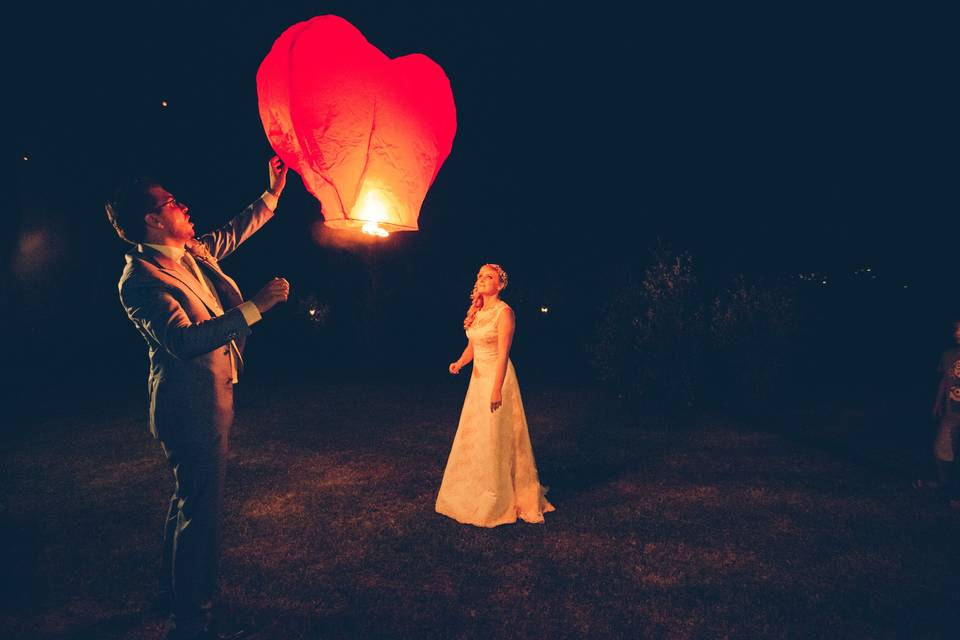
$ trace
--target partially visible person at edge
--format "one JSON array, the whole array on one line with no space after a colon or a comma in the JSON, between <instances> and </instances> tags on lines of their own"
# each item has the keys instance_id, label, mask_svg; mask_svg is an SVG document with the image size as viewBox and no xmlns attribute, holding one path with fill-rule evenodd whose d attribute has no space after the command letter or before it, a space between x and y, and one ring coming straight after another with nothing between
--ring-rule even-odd
<instances>
[{"instance_id":1,"label":"partially visible person at edge","mask_svg":"<svg viewBox=\"0 0 960 640\"><path fill-rule=\"evenodd\" d=\"M939 490L950 500L950 505L955 508L960 508L960 496L955 475L955 442L960 424L960 346L956 346L943 352L940 358L938 368L940 379L931 413L938 419L938 426L933 445L933 457L936 480L916 480L915 487ZM954 321L953 326L953 340L960 345L960 321Z\"/></svg>"},{"instance_id":2,"label":"partially visible person at edge","mask_svg":"<svg viewBox=\"0 0 960 640\"><path fill-rule=\"evenodd\" d=\"M236 285L219 264L272 217L286 183L287 168L277 156L269 161L268 191L223 227L196 238L188 207L158 183L141 178L121 188L106 206L108 218L121 239L135 246L128 254L119 285L120 300L127 315L147 343L150 367L148 381L150 431L160 444L173 475L174 487L163 531L160 589L155 606L169 610L173 624L167 636L170 640L218 638L214 620L214 604L217 592L224 483L229 437L234 415L234 385L242 371L245 339L266 312L289 297L289 283L282 278L274 278L247 302Z\"/></svg>"}]
</instances>

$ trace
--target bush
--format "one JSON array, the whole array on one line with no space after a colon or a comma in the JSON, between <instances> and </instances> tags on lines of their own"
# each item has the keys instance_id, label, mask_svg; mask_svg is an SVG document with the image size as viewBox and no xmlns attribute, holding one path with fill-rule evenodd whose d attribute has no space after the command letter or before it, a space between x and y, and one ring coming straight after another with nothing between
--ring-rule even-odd
<instances>
[{"instance_id":1,"label":"bush","mask_svg":"<svg viewBox=\"0 0 960 640\"><path fill-rule=\"evenodd\" d=\"M601 380L612 386L620 395L657 404L692 406L696 401L701 384L705 327L702 295L696 275L692 256L686 252L675 255L661 247L654 254L653 262L639 281L632 275L604 308L593 352L594 362Z\"/></svg>"},{"instance_id":2,"label":"bush","mask_svg":"<svg viewBox=\"0 0 960 640\"><path fill-rule=\"evenodd\" d=\"M711 307L710 336L716 368L722 375L716 388L725 403L760 408L786 399L785 389L789 386L790 376L798 354L796 347L800 331L795 293L790 289L779 285L765 286L750 282L742 275L737 275L730 286L716 296Z\"/></svg>"},{"instance_id":3,"label":"bush","mask_svg":"<svg viewBox=\"0 0 960 640\"><path fill-rule=\"evenodd\" d=\"M739 275L717 294L706 289L698 278L694 258L687 252L675 253L660 247L640 279L631 274L603 308L592 350L593 362L599 379L624 398L662 409L688 408L713 403L758 408L781 398L793 360L794 344L798 329L795 295L785 287L756 284Z\"/></svg>"}]
</instances>

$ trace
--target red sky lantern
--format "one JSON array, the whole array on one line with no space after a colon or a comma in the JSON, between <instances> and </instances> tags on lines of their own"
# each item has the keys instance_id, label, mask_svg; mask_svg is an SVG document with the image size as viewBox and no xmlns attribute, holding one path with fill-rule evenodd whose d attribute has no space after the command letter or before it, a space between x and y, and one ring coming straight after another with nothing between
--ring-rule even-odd
<instances>
[{"instance_id":1,"label":"red sky lantern","mask_svg":"<svg viewBox=\"0 0 960 640\"><path fill-rule=\"evenodd\" d=\"M451 149L456 129L456 115L450 83L440 66L420 53L391 59L368 42L357 28L338 16L325 15L291 26L278 38L258 69L257 84L260 116L272 148L302 179L307 189L321 202L325 225L337 228L363 228L377 235L386 235L387 231L416 230L422 201Z\"/></svg>"}]
</instances>

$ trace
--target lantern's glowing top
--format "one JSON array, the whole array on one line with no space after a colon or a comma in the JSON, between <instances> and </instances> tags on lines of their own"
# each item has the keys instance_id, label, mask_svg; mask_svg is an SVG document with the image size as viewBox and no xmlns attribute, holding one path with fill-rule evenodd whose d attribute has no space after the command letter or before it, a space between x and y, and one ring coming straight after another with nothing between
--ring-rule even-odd
<instances>
[{"instance_id":1,"label":"lantern's glowing top","mask_svg":"<svg viewBox=\"0 0 960 640\"><path fill-rule=\"evenodd\" d=\"M257 80L259 111L267 136L275 152L300 175L307 189L321 202L325 225L340 228L365 228L378 236L394 230L416 230L420 208L427 191L450 152L456 129L456 114L450 83L442 69L425 55L413 54L391 59L369 43L357 29L341 17L326 15L296 24L280 35L258 69Z\"/></svg>"}]
</instances>

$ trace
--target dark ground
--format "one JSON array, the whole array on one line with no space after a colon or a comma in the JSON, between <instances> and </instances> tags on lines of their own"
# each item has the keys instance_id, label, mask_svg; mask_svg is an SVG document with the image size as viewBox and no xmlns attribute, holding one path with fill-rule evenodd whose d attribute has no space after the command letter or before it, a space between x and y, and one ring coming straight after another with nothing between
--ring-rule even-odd
<instances>
[{"instance_id":1,"label":"dark ground","mask_svg":"<svg viewBox=\"0 0 960 640\"><path fill-rule=\"evenodd\" d=\"M678 419L630 417L598 391L530 384L525 397L540 474L557 509L542 525L521 524L486 530L457 524L434 513L433 502L458 415L463 379L443 383L388 387L253 382L244 387L234 438L227 499L222 602L225 615L263 630L265 638L562 638L566 637L765 638L955 638L960 600L957 536L960 515L935 498L915 494L909 482L925 457L926 437L894 426L895 417L828 409L747 424L702 417ZM17 436L7 436L0 452L0 481L7 491L0 508L5 537L1 623L4 638L161 638L164 621L145 613L155 585L161 515L171 481L158 447L146 433L144 406L131 402L25 423Z\"/></svg>"}]
</instances>

